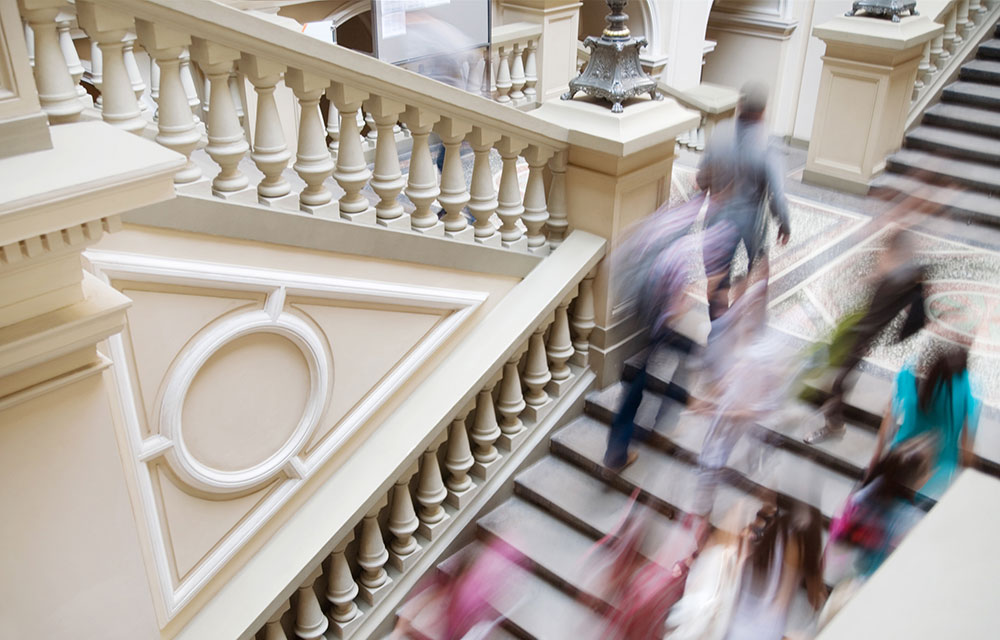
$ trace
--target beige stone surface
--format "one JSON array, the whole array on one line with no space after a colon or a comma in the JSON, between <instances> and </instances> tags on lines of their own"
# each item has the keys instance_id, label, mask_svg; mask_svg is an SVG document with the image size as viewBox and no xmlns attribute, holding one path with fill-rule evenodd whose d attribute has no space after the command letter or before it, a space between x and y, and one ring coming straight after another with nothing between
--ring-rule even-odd
<instances>
[{"instance_id":1,"label":"beige stone surface","mask_svg":"<svg viewBox=\"0 0 1000 640\"><path fill-rule=\"evenodd\" d=\"M72 637L128 640L159 637L152 601L111 418L111 411L102 377L97 375L0 412L0 463L5 479L0 490L0 537L8 550L0 556L0 598L3 602L4 633L16 637Z\"/></svg>"}]
</instances>

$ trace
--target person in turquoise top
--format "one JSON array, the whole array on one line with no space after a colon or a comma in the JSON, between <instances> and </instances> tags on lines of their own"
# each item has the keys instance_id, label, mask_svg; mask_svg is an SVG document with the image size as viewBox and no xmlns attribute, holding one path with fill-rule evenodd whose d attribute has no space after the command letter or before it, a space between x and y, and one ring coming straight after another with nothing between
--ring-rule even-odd
<instances>
[{"instance_id":1,"label":"person in turquoise top","mask_svg":"<svg viewBox=\"0 0 1000 640\"><path fill-rule=\"evenodd\" d=\"M937 440L937 454L933 462L933 473L918 493L937 500L948 487L961 463L968 465L972 460L972 447L978 420L980 404L973 393L968 368L968 349L955 345L942 348L935 344L936 349L929 359L925 377L918 377L912 363L904 367L896 377L894 397L880 427L876 448L869 470L879 461L890 430L897 424L898 429L892 439L890 449L918 435L933 434Z\"/></svg>"}]
</instances>

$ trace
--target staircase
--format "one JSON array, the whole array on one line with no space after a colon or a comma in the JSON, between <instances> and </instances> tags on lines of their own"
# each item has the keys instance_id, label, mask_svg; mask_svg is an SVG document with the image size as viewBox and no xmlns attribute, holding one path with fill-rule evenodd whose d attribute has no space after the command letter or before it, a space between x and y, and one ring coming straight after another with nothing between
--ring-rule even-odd
<instances>
[{"instance_id":1,"label":"staircase","mask_svg":"<svg viewBox=\"0 0 1000 640\"><path fill-rule=\"evenodd\" d=\"M924 199L952 213L986 224L1000 225L1000 94L1000 25L996 25L992 38L980 43L975 58L962 65L958 79L944 88L939 102L926 110L920 124L905 135L902 149L887 158L886 172L872 186L900 193L918 194Z\"/></svg>"},{"instance_id":2,"label":"staircase","mask_svg":"<svg viewBox=\"0 0 1000 640\"><path fill-rule=\"evenodd\" d=\"M638 437L632 446L640 453L636 462L619 474L611 473L602 463L610 423L625 391L625 381L589 394L583 414L552 436L549 454L516 476L512 496L477 521L476 540L439 565L437 570L452 574L464 554L477 553L488 540L499 539L528 558L531 570L521 570L520 592L514 598L507 594L492 603L506 618L494 636L548 639L601 637L602 616L613 607L587 582L595 560L582 561L595 542L613 530L627 508L631 491L637 490L642 507L651 517L650 548L641 550L647 560L656 554L656 545L681 526L681 519L692 505L697 477L696 461L709 419L685 413L682 403L690 377L684 353L665 349L656 354L650 366L647 388L637 416ZM758 435L774 446L762 472L746 467L744 449L754 444L745 437L732 455L713 510L713 525L740 499L776 493L780 504L800 500L818 507L827 522L838 510L867 465L875 445L877 429L891 389L890 382L862 373L847 399L847 434L841 439L810 447L800 439L822 423L815 406L796 402L784 419L757 425ZM979 468L1000 476L1000 425L983 415L976 443ZM412 601L397 613L413 625L419 638L430 640L440 637L439 614ZM801 589L789 616L789 633L807 628L813 614ZM628 381L638 372L638 355L627 362L623 376ZM826 392L816 387L812 395L821 402ZM665 402L659 422L654 419Z\"/></svg>"}]
</instances>

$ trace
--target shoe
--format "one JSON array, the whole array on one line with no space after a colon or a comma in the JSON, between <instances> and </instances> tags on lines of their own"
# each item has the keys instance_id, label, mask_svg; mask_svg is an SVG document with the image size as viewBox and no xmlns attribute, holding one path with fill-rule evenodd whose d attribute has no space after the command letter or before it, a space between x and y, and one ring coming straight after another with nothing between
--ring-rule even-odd
<instances>
[{"instance_id":1,"label":"shoe","mask_svg":"<svg viewBox=\"0 0 1000 640\"><path fill-rule=\"evenodd\" d=\"M613 466L606 463L605 464L608 468L616 473L619 473L636 461L638 456L638 452L634 451L629 451L626 457L626 461L620 466Z\"/></svg>"},{"instance_id":2,"label":"shoe","mask_svg":"<svg viewBox=\"0 0 1000 640\"><path fill-rule=\"evenodd\" d=\"M809 434L802 439L807 445L813 445L821 443L831 439L838 439L842 438L846 430L844 427L836 428L826 423L824 426Z\"/></svg>"}]
</instances>

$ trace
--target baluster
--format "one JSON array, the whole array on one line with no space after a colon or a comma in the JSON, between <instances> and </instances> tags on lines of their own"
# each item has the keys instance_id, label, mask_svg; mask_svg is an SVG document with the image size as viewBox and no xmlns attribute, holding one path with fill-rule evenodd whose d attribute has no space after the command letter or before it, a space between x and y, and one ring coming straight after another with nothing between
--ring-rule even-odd
<instances>
[{"instance_id":1,"label":"baluster","mask_svg":"<svg viewBox=\"0 0 1000 640\"><path fill-rule=\"evenodd\" d=\"M132 20L127 16L91 2L80 2L78 6L78 19L92 40L96 40L101 51L102 65L102 117L106 122L129 132L140 134L145 128L146 122L141 116L141 110L135 95L125 56L125 35L133 26Z\"/></svg>"},{"instance_id":2,"label":"baluster","mask_svg":"<svg viewBox=\"0 0 1000 640\"><path fill-rule=\"evenodd\" d=\"M397 199L406 183L401 173L398 156L398 151L394 131L400 113L406 108L402 103L379 96L374 96L365 104L374 119L377 132L373 177L370 185L381 200L375 206L378 224L391 228L410 229L409 216L405 214L402 205Z\"/></svg>"},{"instance_id":3,"label":"baluster","mask_svg":"<svg viewBox=\"0 0 1000 640\"><path fill-rule=\"evenodd\" d=\"M196 123L200 122L199 114L201 103L192 74L190 62L190 52L186 47L181 55L180 72L182 82L189 106L191 110Z\"/></svg>"},{"instance_id":4,"label":"baluster","mask_svg":"<svg viewBox=\"0 0 1000 640\"><path fill-rule=\"evenodd\" d=\"M340 217L367 224L374 224L375 212L361 191L371 177L363 152L357 120L361 103L368 97L366 93L335 81L328 90L328 98L335 104L340 115L340 140L335 168L333 176L345 193L339 200Z\"/></svg>"},{"instance_id":5,"label":"baluster","mask_svg":"<svg viewBox=\"0 0 1000 640\"><path fill-rule=\"evenodd\" d=\"M572 378L572 373L567 363L570 358L575 352L572 344L567 310L570 300L566 299L555 308L554 320L549 333L549 338L546 351L550 367L551 381L548 386L549 390L556 396L562 395Z\"/></svg>"},{"instance_id":6,"label":"baluster","mask_svg":"<svg viewBox=\"0 0 1000 640\"><path fill-rule=\"evenodd\" d=\"M152 99L154 106L153 120L157 122L159 115L158 111L160 80L160 69L151 53L150 55L150 63L149 67L150 81L150 98ZM178 80L179 78L179 60L178 62ZM186 103L186 95L185 100Z\"/></svg>"},{"instance_id":7,"label":"baluster","mask_svg":"<svg viewBox=\"0 0 1000 640\"><path fill-rule=\"evenodd\" d=\"M290 604L286 599L274 614L272 614L265 625L263 640L287 640L287 637L282 626L281 621L282 617L290 608Z\"/></svg>"},{"instance_id":8,"label":"baluster","mask_svg":"<svg viewBox=\"0 0 1000 640\"><path fill-rule=\"evenodd\" d=\"M484 76L486 69L486 62L483 57L477 56L476 60L470 64L468 77L465 86L467 91L471 93L479 93L482 89L484 81Z\"/></svg>"},{"instance_id":9,"label":"baluster","mask_svg":"<svg viewBox=\"0 0 1000 640\"><path fill-rule=\"evenodd\" d=\"M962 40L961 34L958 29L957 18L957 3L956 3L948 10L943 35L945 46L952 55L956 54L958 47Z\"/></svg>"},{"instance_id":10,"label":"baluster","mask_svg":"<svg viewBox=\"0 0 1000 640\"><path fill-rule=\"evenodd\" d=\"M490 218L496 212L498 204L489 157L494 143L500 138L500 135L477 126L473 128L469 140L474 152L474 164L471 181L468 208L475 218L474 235L477 242L489 246L500 247L500 238Z\"/></svg>"},{"instance_id":11,"label":"baluster","mask_svg":"<svg viewBox=\"0 0 1000 640\"><path fill-rule=\"evenodd\" d=\"M957 0L956 5L957 9L956 14L956 44L963 42L968 38L975 24L969 18L969 0Z\"/></svg>"},{"instance_id":12,"label":"baluster","mask_svg":"<svg viewBox=\"0 0 1000 640\"><path fill-rule=\"evenodd\" d=\"M567 159L567 153L564 149L553 154L548 166L551 173L551 180L548 193L547 206L549 217L546 224L549 242L552 248L558 247L566 236L568 229L568 214L566 200L566 186L565 179Z\"/></svg>"},{"instance_id":13,"label":"baluster","mask_svg":"<svg viewBox=\"0 0 1000 640\"><path fill-rule=\"evenodd\" d=\"M526 252L528 243L516 221L522 218L524 211L522 204L521 192L517 174L517 160L520 153L525 147L525 143L504 135L497 147L502 160L502 169L499 190L499 200L497 210L497 214L502 223L499 236L504 247Z\"/></svg>"},{"instance_id":14,"label":"baluster","mask_svg":"<svg viewBox=\"0 0 1000 640\"><path fill-rule=\"evenodd\" d=\"M228 82L228 87L231 94L231 97L237 116L242 124L246 115L243 102L241 81L235 67L230 71Z\"/></svg>"},{"instance_id":15,"label":"baluster","mask_svg":"<svg viewBox=\"0 0 1000 640\"><path fill-rule=\"evenodd\" d=\"M533 145L528 148L524 156L529 168L528 178L524 196L524 213L522 220L527 230L527 243L528 251L538 254L546 255L550 250L544 234L544 229L549 218L546 202L543 171L553 151L549 149Z\"/></svg>"},{"instance_id":16,"label":"baluster","mask_svg":"<svg viewBox=\"0 0 1000 640\"><path fill-rule=\"evenodd\" d=\"M290 195L290 185L283 175L291 156L286 144L278 110L274 96L276 86L286 68L282 65L252 55L242 54L240 68L254 87L257 98L257 104L255 128L251 158L264 177L257 186L258 201L263 204L272 204L273 200Z\"/></svg>"},{"instance_id":17,"label":"baluster","mask_svg":"<svg viewBox=\"0 0 1000 640\"><path fill-rule=\"evenodd\" d=\"M103 107L103 56L101 50L96 41L91 40L91 81L94 87L98 90L99 94L95 101L95 106L99 108Z\"/></svg>"},{"instance_id":18,"label":"baluster","mask_svg":"<svg viewBox=\"0 0 1000 640\"><path fill-rule=\"evenodd\" d=\"M46 2L22 2L22 12L33 34L34 50L34 73L40 105L47 115L50 123L55 124L77 121L84 106L79 98L61 46L56 21L63 3L50 0Z\"/></svg>"},{"instance_id":19,"label":"baluster","mask_svg":"<svg viewBox=\"0 0 1000 640\"><path fill-rule=\"evenodd\" d=\"M190 156L200 141L200 136L189 107L180 74L180 57L185 47L190 44L190 38L185 34L146 21L136 20L136 30L141 42L153 61L153 65L160 70L157 98L157 116L158 133L155 139L158 143L185 156L187 163L174 177L174 182L180 184L192 182L201 177L201 169L191 161Z\"/></svg>"},{"instance_id":20,"label":"baluster","mask_svg":"<svg viewBox=\"0 0 1000 640\"><path fill-rule=\"evenodd\" d=\"M345 555L347 546L355 538L352 531L344 539L340 541L331 553L330 562L330 570L327 579L326 599L330 602L329 620L333 633L342 639L360 622L361 613L354 600L359 595L359 587L355 581Z\"/></svg>"},{"instance_id":21,"label":"baluster","mask_svg":"<svg viewBox=\"0 0 1000 640\"><path fill-rule=\"evenodd\" d=\"M418 532L424 537L432 541L439 535L449 516L441 505L449 494L445 487L438 460L437 451L443 441L442 437L423 453L421 460L416 498L419 504L418 515L420 522Z\"/></svg>"},{"instance_id":22,"label":"baluster","mask_svg":"<svg viewBox=\"0 0 1000 640\"><path fill-rule=\"evenodd\" d=\"M495 77L493 71L493 55L490 47L483 48L483 70L482 85L480 90L483 97L490 98L492 95L492 83Z\"/></svg>"},{"instance_id":23,"label":"baluster","mask_svg":"<svg viewBox=\"0 0 1000 640\"><path fill-rule=\"evenodd\" d=\"M930 72L932 79L940 70L942 63L943 41L940 34L931 40L930 51Z\"/></svg>"},{"instance_id":24,"label":"baluster","mask_svg":"<svg viewBox=\"0 0 1000 640\"><path fill-rule=\"evenodd\" d=\"M378 131L374 118L370 112L364 110L363 115L364 124L368 129L365 139L370 148L376 148Z\"/></svg>"},{"instance_id":25,"label":"baluster","mask_svg":"<svg viewBox=\"0 0 1000 640\"><path fill-rule=\"evenodd\" d=\"M986 6L986 2L983 0L970 0L970 17L974 15L976 24L980 24L984 15L988 10Z\"/></svg>"},{"instance_id":26,"label":"baluster","mask_svg":"<svg viewBox=\"0 0 1000 640\"><path fill-rule=\"evenodd\" d=\"M494 100L498 94L496 85L498 77L500 64L499 47L491 47L489 50L491 53L489 60L489 65L491 70L490 75L490 81L489 96L493 96Z\"/></svg>"},{"instance_id":27,"label":"baluster","mask_svg":"<svg viewBox=\"0 0 1000 640\"><path fill-rule=\"evenodd\" d=\"M225 197L248 187L249 180L239 169L240 162L249 149L248 143L238 117L229 86L229 78L234 62L241 56L237 51L196 37L191 48L192 56L206 75L210 84L208 103L207 125L208 143L205 150L220 167L220 171L211 182L214 196Z\"/></svg>"},{"instance_id":28,"label":"baluster","mask_svg":"<svg viewBox=\"0 0 1000 640\"><path fill-rule=\"evenodd\" d=\"M84 72L84 68L81 62L74 44L71 32L72 14L61 11L56 18L59 44L78 97L84 98L88 95L80 82Z\"/></svg>"},{"instance_id":29,"label":"baluster","mask_svg":"<svg viewBox=\"0 0 1000 640\"><path fill-rule=\"evenodd\" d=\"M370 510L363 520L358 552L357 561L362 570L360 578L360 592L362 597L368 604L373 606L385 596L392 581L384 567L389 558L382 535L378 520L379 511L386 503L385 496Z\"/></svg>"},{"instance_id":30,"label":"baluster","mask_svg":"<svg viewBox=\"0 0 1000 640\"><path fill-rule=\"evenodd\" d=\"M332 194L324 185L324 181L333 174L335 166L326 143L326 133L319 105L320 99L330 83L327 79L292 68L287 70L284 83L293 90L300 107L296 161L293 168L306 185L299 196L300 209L316 215L327 214L330 218L337 209L336 203L331 204Z\"/></svg>"},{"instance_id":31,"label":"baluster","mask_svg":"<svg viewBox=\"0 0 1000 640\"><path fill-rule=\"evenodd\" d=\"M519 103L523 101L525 95L522 90L525 85L526 81L523 59L524 49L520 43L513 43L510 78L511 82L511 91L509 95L511 99L514 103Z\"/></svg>"},{"instance_id":32,"label":"baluster","mask_svg":"<svg viewBox=\"0 0 1000 640\"><path fill-rule=\"evenodd\" d=\"M510 58L511 52L509 46L501 46L499 49L499 58L498 71L496 77L496 89L497 93L496 102L505 103L511 102L510 92L512 85L510 66Z\"/></svg>"},{"instance_id":33,"label":"baluster","mask_svg":"<svg viewBox=\"0 0 1000 640\"><path fill-rule=\"evenodd\" d=\"M390 506L390 513L387 527L393 538L390 543L390 564L400 572L408 570L418 559L421 548L413 534L417 531L419 525L409 488L409 482L411 477L416 470L415 466L398 478L392 490Z\"/></svg>"},{"instance_id":34,"label":"baluster","mask_svg":"<svg viewBox=\"0 0 1000 640\"><path fill-rule=\"evenodd\" d=\"M527 51L524 64L525 87L523 91L527 103L533 104L537 102L537 68L536 57L537 41L534 39L529 39L527 45Z\"/></svg>"},{"instance_id":35,"label":"baluster","mask_svg":"<svg viewBox=\"0 0 1000 640\"><path fill-rule=\"evenodd\" d=\"M913 88L911 100L915 101L923 90L926 85L929 81L930 73L930 49L931 43L929 41L924 44L922 56L918 65Z\"/></svg>"},{"instance_id":36,"label":"baluster","mask_svg":"<svg viewBox=\"0 0 1000 640\"><path fill-rule=\"evenodd\" d=\"M123 49L123 57L125 65L129 78L131 87L140 110L143 111L148 109L142 99L146 88L134 52L134 48L136 37L134 33L128 33L125 38Z\"/></svg>"},{"instance_id":37,"label":"baluster","mask_svg":"<svg viewBox=\"0 0 1000 640\"><path fill-rule=\"evenodd\" d=\"M470 438L474 444L473 456L475 460L473 471L477 476L485 480L491 476L497 467L500 457L495 443L501 434L498 424L492 396L492 385L479 392L477 399L473 424L470 434Z\"/></svg>"},{"instance_id":38,"label":"baluster","mask_svg":"<svg viewBox=\"0 0 1000 640\"><path fill-rule=\"evenodd\" d=\"M577 298L573 302L570 324L573 331L573 338L572 343L575 352L569 361L583 368L589 366L589 337L595 326L595 312L593 286L594 278L593 271L581 281Z\"/></svg>"},{"instance_id":39,"label":"baluster","mask_svg":"<svg viewBox=\"0 0 1000 640\"><path fill-rule=\"evenodd\" d=\"M33 67L35 62L34 49L34 32L26 18L23 23L25 40L28 57L29 65Z\"/></svg>"},{"instance_id":40,"label":"baluster","mask_svg":"<svg viewBox=\"0 0 1000 640\"><path fill-rule=\"evenodd\" d=\"M441 180L440 193L438 200L446 213L442 220L446 235L460 241L472 242L474 235L473 229L469 227L462 210L469 202L470 196L465 180L460 154L461 142L471 130L471 125L446 117L437 122L435 130L441 138L445 151Z\"/></svg>"},{"instance_id":41,"label":"baluster","mask_svg":"<svg viewBox=\"0 0 1000 640\"><path fill-rule=\"evenodd\" d=\"M322 567L317 567L306 579L299 588L296 609L296 617L294 629L296 636L304 640L318 640L324 637L324 633L328 627L329 623L322 611L320 603L314 590L314 583L322 573Z\"/></svg>"},{"instance_id":42,"label":"baluster","mask_svg":"<svg viewBox=\"0 0 1000 640\"><path fill-rule=\"evenodd\" d=\"M541 326L531 335L524 371L523 380L528 392L523 395L526 404L525 415L535 423L541 420L551 407L552 402L545 389L546 385L550 382L551 376L548 366L544 335L545 326Z\"/></svg>"},{"instance_id":43,"label":"baluster","mask_svg":"<svg viewBox=\"0 0 1000 640\"><path fill-rule=\"evenodd\" d=\"M448 491L447 503L456 508L461 508L470 498L475 486L468 474L475 462L471 452L468 435L466 429L465 420L471 407L462 410L453 420L449 429L445 462L445 466L449 473L445 483Z\"/></svg>"},{"instance_id":44,"label":"baluster","mask_svg":"<svg viewBox=\"0 0 1000 640\"><path fill-rule=\"evenodd\" d=\"M526 406L523 396L518 368L521 353L516 353L504 364L503 375L496 407L501 416L499 428L501 432L499 442L510 451L514 450L526 434L526 429L519 416Z\"/></svg>"},{"instance_id":45,"label":"baluster","mask_svg":"<svg viewBox=\"0 0 1000 640\"><path fill-rule=\"evenodd\" d=\"M401 117L412 134L411 156L405 193L415 207L410 219L412 229L423 233L440 237L444 235L444 225L438 219L436 214L431 211L431 206L440 193L436 171L430 152L428 138L434 124L439 120L439 116L409 105Z\"/></svg>"},{"instance_id":46,"label":"baluster","mask_svg":"<svg viewBox=\"0 0 1000 640\"><path fill-rule=\"evenodd\" d=\"M339 124L339 114L333 102L328 100L327 125L327 134L330 139L328 146L331 156L335 160L339 145L339 137L340 133Z\"/></svg>"}]
</instances>

